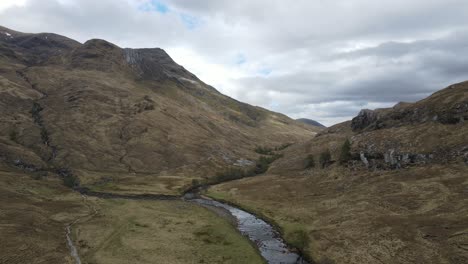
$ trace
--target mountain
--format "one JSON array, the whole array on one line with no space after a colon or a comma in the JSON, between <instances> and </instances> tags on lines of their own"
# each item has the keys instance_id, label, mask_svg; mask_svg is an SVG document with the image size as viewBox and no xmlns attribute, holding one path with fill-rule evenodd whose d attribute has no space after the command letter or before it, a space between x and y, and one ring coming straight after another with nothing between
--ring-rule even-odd
<instances>
[{"instance_id":1,"label":"mountain","mask_svg":"<svg viewBox=\"0 0 468 264\"><path fill-rule=\"evenodd\" d=\"M0 161L11 166L41 174L57 173L65 177L73 175L73 181L80 180L82 185L104 188L112 186L113 191L144 191L162 193L176 193L189 185L193 179L209 178L226 167L252 164L259 156L254 150L256 146L277 146L288 143L303 141L315 135L319 130L291 119L284 115L237 101L222 94L173 61L165 51L159 48L141 49L124 49L104 40L94 39L81 43L60 35L48 33L33 34L18 32L0 26L0 151Z\"/></svg>"},{"instance_id":2,"label":"mountain","mask_svg":"<svg viewBox=\"0 0 468 264\"><path fill-rule=\"evenodd\" d=\"M309 125L319 127L324 128L327 127L322 124L314 120L309 119L305 118L299 118L301 119L297 119L295 120Z\"/></svg>"},{"instance_id":3,"label":"mountain","mask_svg":"<svg viewBox=\"0 0 468 264\"><path fill-rule=\"evenodd\" d=\"M363 110L353 119L325 129L306 142L296 144L284 150L282 157L274 162L264 176L244 179L215 186L209 189L208 195L223 199L265 216L275 222L283 230L286 240L296 246L317 263L349 263L353 264L390 263L467 263L468 223L468 103L468 81L449 86L420 101L413 103L400 103L391 108L371 110Z\"/></svg>"}]
</instances>

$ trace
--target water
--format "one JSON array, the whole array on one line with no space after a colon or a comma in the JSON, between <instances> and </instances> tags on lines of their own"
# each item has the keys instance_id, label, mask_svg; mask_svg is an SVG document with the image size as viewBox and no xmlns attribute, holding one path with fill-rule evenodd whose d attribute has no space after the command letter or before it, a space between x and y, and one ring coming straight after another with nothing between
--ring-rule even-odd
<instances>
[{"instance_id":1,"label":"water","mask_svg":"<svg viewBox=\"0 0 468 264\"><path fill-rule=\"evenodd\" d=\"M70 253L72 257L75 261L76 264L81 264L81 261L76 248L73 243L72 239L71 238L71 229L70 225L67 225L66 230L66 235L67 243L70 249Z\"/></svg>"},{"instance_id":2,"label":"water","mask_svg":"<svg viewBox=\"0 0 468 264\"><path fill-rule=\"evenodd\" d=\"M226 204L217 201L199 198L190 200L201 205L208 206L212 206L225 209L237 220L237 228L241 233L249 238L258 248L264 259L270 264L308 264L301 256L296 253L291 251L275 229L271 225L254 215L247 212Z\"/></svg>"}]
</instances>

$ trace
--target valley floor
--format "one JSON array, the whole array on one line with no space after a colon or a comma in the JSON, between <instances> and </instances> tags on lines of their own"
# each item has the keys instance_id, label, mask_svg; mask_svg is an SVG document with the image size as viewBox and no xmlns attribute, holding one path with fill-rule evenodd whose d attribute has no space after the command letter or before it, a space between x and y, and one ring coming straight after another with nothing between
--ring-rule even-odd
<instances>
[{"instance_id":1,"label":"valley floor","mask_svg":"<svg viewBox=\"0 0 468 264\"><path fill-rule=\"evenodd\" d=\"M198 205L179 200L163 201L141 201L84 197L63 186L61 180L51 175L38 179L39 175L29 174L0 167L0 233L1 237L0 250L0 264L25 263L74 264L66 239L66 226L78 220L72 227L71 236L80 256L82 263L168 263L264 263L257 251L246 238L239 234L229 221Z\"/></svg>"},{"instance_id":2,"label":"valley floor","mask_svg":"<svg viewBox=\"0 0 468 264\"><path fill-rule=\"evenodd\" d=\"M262 259L247 239L237 232L229 222L210 211L198 205L182 201L140 201L117 199L96 199L96 204L99 209L98 215L89 221L79 224L75 228L75 236L83 263L117 264L122 263L164 263L168 264L205 263L263 263Z\"/></svg>"},{"instance_id":3,"label":"valley floor","mask_svg":"<svg viewBox=\"0 0 468 264\"><path fill-rule=\"evenodd\" d=\"M282 230L285 239L318 263L438 263L457 264L468 263L468 169L465 164L435 165L390 171L371 172L353 171L337 166L331 169L313 169L293 175L269 175L252 177L213 186L205 193L214 198L227 201L247 210L260 215L274 223ZM56 176L41 177L0 167L0 233L2 237L0 263L74 263L66 242L66 225L78 220L72 227L72 237L83 263L264 263L258 253L245 237L241 236L229 221L200 206L179 200L156 201L86 198L66 188Z\"/></svg>"},{"instance_id":4,"label":"valley floor","mask_svg":"<svg viewBox=\"0 0 468 264\"><path fill-rule=\"evenodd\" d=\"M69 264L74 263L66 243L66 225L81 217L85 217L91 213L90 208L85 205L80 195L63 186L61 180L47 177L37 180L32 177L39 177L0 168L0 235L1 239L0 248L0 263L4 264L27 263L64 263Z\"/></svg>"},{"instance_id":5,"label":"valley floor","mask_svg":"<svg viewBox=\"0 0 468 264\"><path fill-rule=\"evenodd\" d=\"M468 263L468 168L464 163L451 165L420 167L393 171L371 172L355 172L337 167L330 170L314 169L300 175L279 176L275 175L260 176L229 182L211 187L206 194L212 197L233 203L245 209L261 215L277 224L282 230L286 239L298 248L302 248L305 254L319 263L425 263L438 263L457 264Z\"/></svg>"}]
</instances>

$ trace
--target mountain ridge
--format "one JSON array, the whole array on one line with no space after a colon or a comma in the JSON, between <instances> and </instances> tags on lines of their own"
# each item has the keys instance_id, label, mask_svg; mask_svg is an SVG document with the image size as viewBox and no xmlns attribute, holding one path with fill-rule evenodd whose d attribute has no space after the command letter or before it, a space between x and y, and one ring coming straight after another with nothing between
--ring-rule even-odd
<instances>
[{"instance_id":1,"label":"mountain ridge","mask_svg":"<svg viewBox=\"0 0 468 264\"><path fill-rule=\"evenodd\" d=\"M303 123L318 127L325 128L326 128L326 126L322 124L317 121L311 119L305 118L298 118L300 119L296 119L296 121L303 122Z\"/></svg>"},{"instance_id":2,"label":"mountain ridge","mask_svg":"<svg viewBox=\"0 0 468 264\"><path fill-rule=\"evenodd\" d=\"M254 160L259 156L254 150L257 145L274 146L307 139L319 131L279 114L240 102L222 94L173 61L163 49L123 49L105 40L93 39L82 44L59 35L44 33L39 34L9 33L13 36L0 39L0 54L2 94L0 101L0 109L12 116L2 116L0 148L4 149L1 159L10 164L27 164L38 169L49 167L70 169L78 175L83 183L92 185L110 177L109 172L116 174L112 178L114 183L134 175L155 175L144 180L160 180L156 175L177 175L177 184L166 192L177 192L182 185L188 185L193 178L211 177L227 166L234 166L237 160Z\"/></svg>"}]
</instances>

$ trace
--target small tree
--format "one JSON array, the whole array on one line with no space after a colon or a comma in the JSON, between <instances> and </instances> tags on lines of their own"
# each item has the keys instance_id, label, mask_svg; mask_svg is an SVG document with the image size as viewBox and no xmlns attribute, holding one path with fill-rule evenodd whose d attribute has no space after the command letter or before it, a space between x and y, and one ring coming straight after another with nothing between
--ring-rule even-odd
<instances>
[{"instance_id":1,"label":"small tree","mask_svg":"<svg viewBox=\"0 0 468 264\"><path fill-rule=\"evenodd\" d=\"M315 167L315 163L314 156L311 154L310 154L306 157L305 164L305 168L308 169L313 168Z\"/></svg>"},{"instance_id":2,"label":"small tree","mask_svg":"<svg viewBox=\"0 0 468 264\"><path fill-rule=\"evenodd\" d=\"M330 163L331 159L331 155L329 150L327 148L327 150L321 153L319 158L319 162L322 168L324 168Z\"/></svg>"},{"instance_id":3,"label":"small tree","mask_svg":"<svg viewBox=\"0 0 468 264\"><path fill-rule=\"evenodd\" d=\"M350 160L351 160L351 144L349 140L347 139L346 139L341 148L340 157L339 155L339 160L340 164L343 164Z\"/></svg>"}]
</instances>

